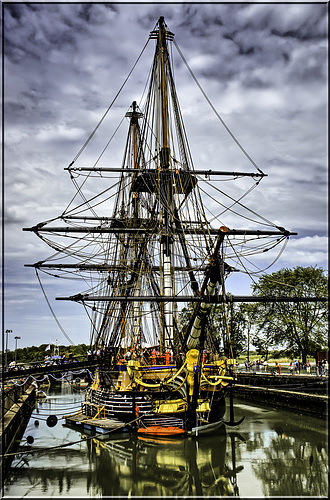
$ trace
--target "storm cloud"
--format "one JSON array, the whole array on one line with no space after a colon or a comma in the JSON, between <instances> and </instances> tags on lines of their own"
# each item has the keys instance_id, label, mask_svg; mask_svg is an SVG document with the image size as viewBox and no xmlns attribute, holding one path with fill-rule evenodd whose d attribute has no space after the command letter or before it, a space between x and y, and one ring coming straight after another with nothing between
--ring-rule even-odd
<instances>
[{"instance_id":1,"label":"storm cloud","mask_svg":"<svg viewBox=\"0 0 330 500\"><path fill-rule=\"evenodd\" d=\"M22 337L18 346L55 342L67 343L51 315L33 271L23 264L39 261L50 253L33 234L22 232L22 228L56 216L62 212L75 193L65 168L69 165L112 101L138 57L158 19L162 15L189 65L219 114L255 162L268 176L253 193L248 205L269 219L297 233L289 242L274 270L284 267L317 265L327 269L327 137L328 13L326 3L181 4L21 3L12 3L3 5L4 45L4 175L5 201L4 226L5 248L5 328ZM178 94L196 168L247 169L247 160L218 122L177 53L174 68ZM55 296L76 293L69 284L44 279L45 288L59 319L74 342L89 341L88 323L79 305L54 302ZM142 94L151 63L153 47L150 43L118 101L108 124L109 137L131 103ZM250 281L242 278L226 290L239 294L250 294ZM119 148L111 164L120 161L122 152Z\"/></svg>"}]
</instances>

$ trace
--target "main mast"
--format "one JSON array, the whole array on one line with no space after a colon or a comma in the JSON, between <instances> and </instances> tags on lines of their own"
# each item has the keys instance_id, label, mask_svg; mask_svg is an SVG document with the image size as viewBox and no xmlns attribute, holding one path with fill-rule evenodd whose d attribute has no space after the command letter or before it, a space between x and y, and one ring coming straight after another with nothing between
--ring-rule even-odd
<instances>
[{"instance_id":1,"label":"main mast","mask_svg":"<svg viewBox=\"0 0 330 500\"><path fill-rule=\"evenodd\" d=\"M160 171L168 170L170 165L170 149L168 141L168 108L167 85L167 69L169 62L169 56L167 46L167 39L164 18L160 17L158 25L158 39L157 46L159 75L160 85L159 99L161 112L161 128ZM163 203L160 209L160 216L162 219L163 232L161 236L161 257L163 261L161 267L163 293L164 297L172 297L174 288L173 284L172 263L172 249L173 239L170 233L170 227L173 221L173 208L174 202L171 181L166 184L166 190ZM163 310L161 347L168 348L173 344L173 301L164 302ZM162 200L159 195L159 202Z\"/></svg>"}]
</instances>

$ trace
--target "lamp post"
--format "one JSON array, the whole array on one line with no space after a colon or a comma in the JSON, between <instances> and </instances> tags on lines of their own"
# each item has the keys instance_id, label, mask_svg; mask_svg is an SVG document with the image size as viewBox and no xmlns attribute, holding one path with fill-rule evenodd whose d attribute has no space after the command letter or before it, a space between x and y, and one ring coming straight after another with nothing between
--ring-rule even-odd
<instances>
[{"instance_id":1,"label":"lamp post","mask_svg":"<svg viewBox=\"0 0 330 500\"><path fill-rule=\"evenodd\" d=\"M16 366L17 354L17 343L18 339L21 339L21 337L17 336L13 337L15 338L15 364Z\"/></svg>"},{"instance_id":2,"label":"lamp post","mask_svg":"<svg viewBox=\"0 0 330 500\"><path fill-rule=\"evenodd\" d=\"M7 329L6 332L6 343L5 360L5 368L9 367L8 366L7 359L8 343L8 334L13 332L11 331L13 330Z\"/></svg>"}]
</instances>

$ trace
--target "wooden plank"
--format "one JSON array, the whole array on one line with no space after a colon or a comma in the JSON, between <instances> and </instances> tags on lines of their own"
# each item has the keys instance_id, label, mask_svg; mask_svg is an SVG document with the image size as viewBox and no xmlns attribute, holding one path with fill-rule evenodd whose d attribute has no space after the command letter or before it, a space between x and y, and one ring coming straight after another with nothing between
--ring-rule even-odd
<instances>
[{"instance_id":1,"label":"wooden plank","mask_svg":"<svg viewBox=\"0 0 330 500\"><path fill-rule=\"evenodd\" d=\"M95 426L112 429L111 428L125 427L123 426L127 425L123 422L111 419L103 418L99 418L101 419L95 418L97 419L90 419L86 420L82 423L87 424L94 426Z\"/></svg>"},{"instance_id":2,"label":"wooden plank","mask_svg":"<svg viewBox=\"0 0 330 500\"><path fill-rule=\"evenodd\" d=\"M89 416L80 414L76 415L68 416L65 419L67 424L72 424L81 426L89 430L93 430L97 432L103 433L107 431L116 429L120 430L125 428L127 424L121 421L116 420L107 418L93 418Z\"/></svg>"},{"instance_id":3,"label":"wooden plank","mask_svg":"<svg viewBox=\"0 0 330 500\"><path fill-rule=\"evenodd\" d=\"M89 418L89 417L85 415L80 414L78 415L66 416L65 419L66 421L77 422L75 423L80 423L85 420L88 420Z\"/></svg>"},{"instance_id":4,"label":"wooden plank","mask_svg":"<svg viewBox=\"0 0 330 500\"><path fill-rule=\"evenodd\" d=\"M5 456L6 453L14 452L17 446L17 441L21 439L31 414L35 399L35 387L29 387L18 400L17 403L13 404L3 416L1 420L0 435L0 440L2 452ZM0 459L2 465L3 456L1 456Z\"/></svg>"}]
</instances>

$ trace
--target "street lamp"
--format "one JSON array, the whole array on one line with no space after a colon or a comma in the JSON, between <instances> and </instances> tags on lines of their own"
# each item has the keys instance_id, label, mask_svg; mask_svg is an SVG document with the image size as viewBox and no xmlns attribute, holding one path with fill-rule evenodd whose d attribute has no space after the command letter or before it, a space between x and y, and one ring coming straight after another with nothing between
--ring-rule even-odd
<instances>
[{"instance_id":1,"label":"street lamp","mask_svg":"<svg viewBox=\"0 0 330 500\"><path fill-rule=\"evenodd\" d=\"M18 339L22 339L20 338L22 337L16 336L14 337L16 342L15 343L15 364L16 366L17 355L17 351L16 353L17 349L17 343Z\"/></svg>"},{"instance_id":2,"label":"street lamp","mask_svg":"<svg viewBox=\"0 0 330 500\"><path fill-rule=\"evenodd\" d=\"M8 365L7 360L8 342L8 334L13 332L11 331L13 330L7 329L6 332L6 343L5 360L5 366L7 369Z\"/></svg>"}]
</instances>

